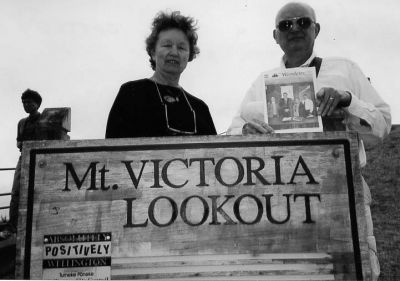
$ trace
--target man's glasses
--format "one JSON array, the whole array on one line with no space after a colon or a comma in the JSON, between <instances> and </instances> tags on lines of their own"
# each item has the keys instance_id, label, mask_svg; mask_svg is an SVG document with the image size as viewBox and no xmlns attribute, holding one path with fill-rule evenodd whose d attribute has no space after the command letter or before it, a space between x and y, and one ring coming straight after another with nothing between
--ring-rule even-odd
<instances>
[{"instance_id":1,"label":"man's glasses","mask_svg":"<svg viewBox=\"0 0 400 281\"><path fill-rule=\"evenodd\" d=\"M292 29L295 23L296 24L300 27L300 28L304 30L309 28L313 22L314 23L315 23L311 18L307 17L297 17L293 18L280 21L276 27L282 32L286 32Z\"/></svg>"}]
</instances>

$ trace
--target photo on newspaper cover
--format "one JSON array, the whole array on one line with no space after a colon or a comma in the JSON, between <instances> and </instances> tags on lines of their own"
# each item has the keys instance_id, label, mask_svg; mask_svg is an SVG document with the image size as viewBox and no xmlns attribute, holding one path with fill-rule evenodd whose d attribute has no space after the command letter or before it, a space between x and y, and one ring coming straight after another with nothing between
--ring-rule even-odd
<instances>
[{"instance_id":1,"label":"photo on newspaper cover","mask_svg":"<svg viewBox=\"0 0 400 281\"><path fill-rule=\"evenodd\" d=\"M265 97L264 110L265 121L274 129L276 133L289 132L319 132L323 131L322 120L317 114L315 88L316 90L316 76L314 67L299 68L281 69L274 72L264 72Z\"/></svg>"}]
</instances>

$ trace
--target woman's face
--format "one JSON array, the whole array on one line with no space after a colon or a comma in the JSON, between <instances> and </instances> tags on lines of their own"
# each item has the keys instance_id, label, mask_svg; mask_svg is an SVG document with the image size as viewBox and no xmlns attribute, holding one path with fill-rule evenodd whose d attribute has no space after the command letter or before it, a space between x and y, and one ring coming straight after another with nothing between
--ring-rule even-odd
<instances>
[{"instance_id":1,"label":"woman's face","mask_svg":"<svg viewBox=\"0 0 400 281\"><path fill-rule=\"evenodd\" d=\"M158 40L155 47L152 57L156 64L155 72L160 72L172 74L181 74L186 67L189 59L190 49L189 41L186 36L181 30L177 29L169 29L160 32L158 36Z\"/></svg>"}]
</instances>

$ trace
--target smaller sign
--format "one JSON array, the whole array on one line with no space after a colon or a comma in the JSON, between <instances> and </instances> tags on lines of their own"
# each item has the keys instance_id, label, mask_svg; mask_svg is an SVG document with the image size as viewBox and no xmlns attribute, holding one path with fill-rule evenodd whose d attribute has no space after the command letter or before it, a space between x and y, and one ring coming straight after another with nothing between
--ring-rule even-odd
<instances>
[{"instance_id":1,"label":"smaller sign","mask_svg":"<svg viewBox=\"0 0 400 281\"><path fill-rule=\"evenodd\" d=\"M109 280L111 275L111 233L106 232L100 233L89 233L45 235L43 241L43 279L69 280L74 279L87 280L91 279L102 280Z\"/></svg>"}]
</instances>

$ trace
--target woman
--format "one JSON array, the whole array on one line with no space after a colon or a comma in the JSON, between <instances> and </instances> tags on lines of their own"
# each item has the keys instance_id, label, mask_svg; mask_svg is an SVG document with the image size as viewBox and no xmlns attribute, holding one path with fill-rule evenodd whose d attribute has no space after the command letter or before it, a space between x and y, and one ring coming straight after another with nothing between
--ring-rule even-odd
<instances>
[{"instance_id":1,"label":"woman","mask_svg":"<svg viewBox=\"0 0 400 281\"><path fill-rule=\"evenodd\" d=\"M156 16L152 24L152 32L146 40L146 48L154 74L149 78L128 82L122 85L109 114L105 138L142 137L189 135L215 135L216 131L207 105L201 100L189 94L179 84L180 77L188 62L193 60L198 53L196 29L192 18L183 16L178 12L172 12L171 14L161 13Z\"/></svg>"}]
</instances>

